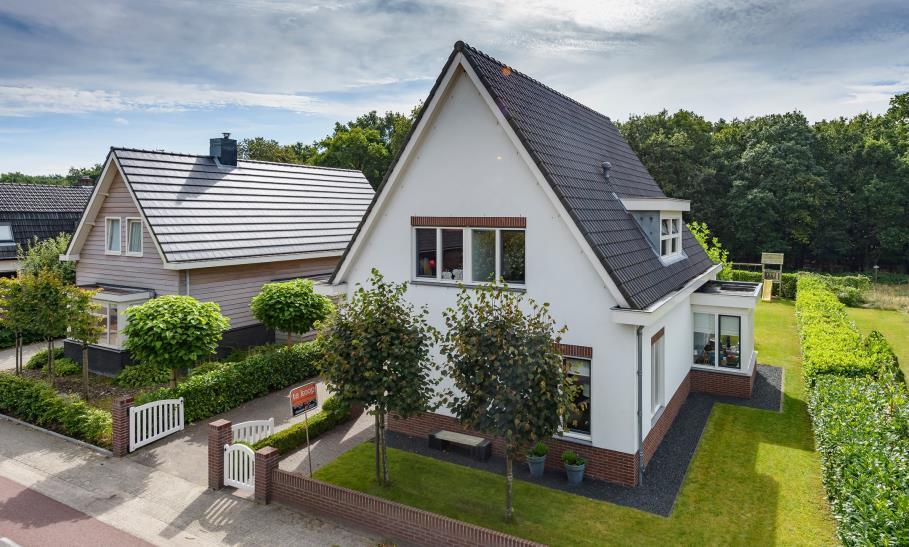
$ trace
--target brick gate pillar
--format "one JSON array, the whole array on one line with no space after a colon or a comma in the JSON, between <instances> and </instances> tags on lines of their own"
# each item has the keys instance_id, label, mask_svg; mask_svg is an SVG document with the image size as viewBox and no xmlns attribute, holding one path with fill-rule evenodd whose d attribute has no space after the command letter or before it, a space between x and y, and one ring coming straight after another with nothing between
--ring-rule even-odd
<instances>
[{"instance_id":1,"label":"brick gate pillar","mask_svg":"<svg viewBox=\"0 0 909 547\"><path fill-rule=\"evenodd\" d=\"M255 485L254 496L257 503L262 504L267 504L271 501L273 489L273 471L278 468L279 458L279 453L277 449L273 447L265 447L255 452Z\"/></svg>"},{"instance_id":2,"label":"brick gate pillar","mask_svg":"<svg viewBox=\"0 0 909 547\"><path fill-rule=\"evenodd\" d=\"M224 445L232 443L232 422L222 419L209 423L208 436L208 486L213 490L220 490L224 485Z\"/></svg>"},{"instance_id":3,"label":"brick gate pillar","mask_svg":"<svg viewBox=\"0 0 909 547\"><path fill-rule=\"evenodd\" d=\"M127 396L114 400L111 406L112 426L112 452L115 457L122 457L128 454L129 450L129 439L130 435L129 420L129 410L132 406L133 400L132 396Z\"/></svg>"}]
</instances>

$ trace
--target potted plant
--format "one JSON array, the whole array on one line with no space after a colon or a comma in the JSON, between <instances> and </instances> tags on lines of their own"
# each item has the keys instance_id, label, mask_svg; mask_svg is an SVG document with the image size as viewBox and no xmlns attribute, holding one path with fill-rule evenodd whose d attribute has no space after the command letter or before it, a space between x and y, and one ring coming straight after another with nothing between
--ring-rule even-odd
<instances>
[{"instance_id":1,"label":"potted plant","mask_svg":"<svg viewBox=\"0 0 909 547\"><path fill-rule=\"evenodd\" d=\"M580 484L583 479L586 463L583 457L570 450L567 450L562 453L562 460L565 466L567 477L570 484Z\"/></svg>"},{"instance_id":2,"label":"potted plant","mask_svg":"<svg viewBox=\"0 0 909 547\"><path fill-rule=\"evenodd\" d=\"M535 478L541 478L544 472L545 462L549 449L543 442L537 442L527 456L527 462L531 476Z\"/></svg>"}]
</instances>

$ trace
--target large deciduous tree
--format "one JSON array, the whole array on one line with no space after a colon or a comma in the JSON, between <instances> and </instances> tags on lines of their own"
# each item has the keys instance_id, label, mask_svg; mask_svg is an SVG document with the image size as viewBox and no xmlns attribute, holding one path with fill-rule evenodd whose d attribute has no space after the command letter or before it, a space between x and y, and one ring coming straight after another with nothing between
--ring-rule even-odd
<instances>
[{"instance_id":1,"label":"large deciduous tree","mask_svg":"<svg viewBox=\"0 0 909 547\"><path fill-rule=\"evenodd\" d=\"M378 271L373 268L368 287L358 286L349 303L341 305L319 337L324 351L322 372L331 391L343 401L368 407L375 420L376 478L378 484L385 485L389 482L385 433L388 413L402 417L410 417L431 409L438 380L430 352L437 335L426 319L429 312L425 308L418 310L404 298L408 285L386 282Z\"/></svg>"},{"instance_id":2,"label":"large deciduous tree","mask_svg":"<svg viewBox=\"0 0 909 547\"><path fill-rule=\"evenodd\" d=\"M287 345L292 343L293 334L302 334L311 331L316 323L323 320L331 313L333 306L328 298L316 293L310 280L297 279L293 281L269 283L263 286L260 292L251 300L251 310L256 319L269 328L287 332Z\"/></svg>"},{"instance_id":3,"label":"large deciduous tree","mask_svg":"<svg viewBox=\"0 0 909 547\"><path fill-rule=\"evenodd\" d=\"M127 336L125 345L135 360L145 365L171 369L171 387L176 387L178 370L191 368L204 358L214 354L225 330L229 327L229 319L222 315L218 304L211 302L201 302L189 296L165 295L127 309L128 321L123 333Z\"/></svg>"},{"instance_id":4,"label":"large deciduous tree","mask_svg":"<svg viewBox=\"0 0 909 547\"><path fill-rule=\"evenodd\" d=\"M557 329L546 304L540 305L503 285L491 284L474 289L461 288L456 307L443 312L447 329L440 349L446 361L444 371L453 382L453 389L446 394L445 401L454 414L466 428L504 439L506 466L506 519L513 519L513 459L523 453L535 442L549 438L561 429L566 418L576 414L578 409L574 403L577 387L570 375L570 366L562 357L557 346L563 329Z\"/></svg>"}]
</instances>

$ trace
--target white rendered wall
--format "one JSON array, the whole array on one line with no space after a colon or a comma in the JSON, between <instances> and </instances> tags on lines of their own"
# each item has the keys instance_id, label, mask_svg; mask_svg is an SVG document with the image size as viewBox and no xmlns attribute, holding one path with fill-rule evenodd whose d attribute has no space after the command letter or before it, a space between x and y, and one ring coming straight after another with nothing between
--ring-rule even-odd
<instances>
[{"instance_id":1,"label":"white rendered wall","mask_svg":"<svg viewBox=\"0 0 909 547\"><path fill-rule=\"evenodd\" d=\"M654 416L652 412L651 383L651 337L664 328L664 360L663 405L667 405L691 369L693 349L692 315L689 297L681 300L659 322L644 329L643 336L643 356L642 360L643 384L642 395L643 407L643 433L645 438L651 427Z\"/></svg>"},{"instance_id":2,"label":"white rendered wall","mask_svg":"<svg viewBox=\"0 0 909 547\"><path fill-rule=\"evenodd\" d=\"M528 296L540 302L551 302L551 313L559 323L569 326L562 343L592 347L592 444L629 453L636 451L636 344L634 327L613 323L609 309L617 304L561 217L468 77L460 70L446 92L409 164L390 188L385 207L379 213L360 252L352 258L351 267L339 282L347 282L349 292L369 278L371 268L377 267L388 280L411 281L411 216L526 216L526 268ZM429 306L432 324L442 330L441 311L455 304L456 287L411 285L407 294L412 303Z\"/></svg>"}]
</instances>

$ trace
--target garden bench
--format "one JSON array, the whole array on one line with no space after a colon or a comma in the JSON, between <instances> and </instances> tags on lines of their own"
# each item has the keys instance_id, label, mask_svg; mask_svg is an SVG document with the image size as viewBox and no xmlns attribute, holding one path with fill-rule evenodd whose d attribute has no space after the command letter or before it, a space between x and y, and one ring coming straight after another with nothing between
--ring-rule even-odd
<instances>
[{"instance_id":1,"label":"garden bench","mask_svg":"<svg viewBox=\"0 0 909 547\"><path fill-rule=\"evenodd\" d=\"M445 430L441 430L429 435L429 447L434 449L443 450L450 450L467 455L478 461L483 461L488 460L491 456L491 442L481 437L479 437Z\"/></svg>"}]
</instances>

